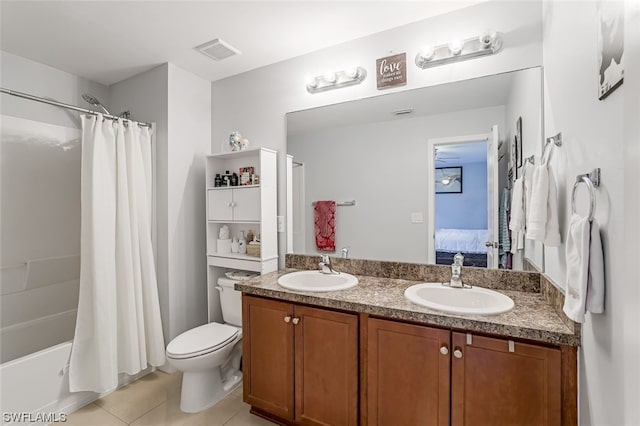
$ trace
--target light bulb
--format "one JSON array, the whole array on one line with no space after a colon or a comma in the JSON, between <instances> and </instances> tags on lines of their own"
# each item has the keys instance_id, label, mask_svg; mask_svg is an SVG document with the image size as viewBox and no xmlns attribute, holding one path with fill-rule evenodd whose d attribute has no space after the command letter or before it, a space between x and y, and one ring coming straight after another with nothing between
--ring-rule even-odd
<instances>
[{"instance_id":1,"label":"light bulb","mask_svg":"<svg viewBox=\"0 0 640 426\"><path fill-rule=\"evenodd\" d=\"M462 52L463 45L462 41L458 39L454 40L452 40L448 45L449 49L453 55L458 55Z\"/></svg>"},{"instance_id":2,"label":"light bulb","mask_svg":"<svg viewBox=\"0 0 640 426\"><path fill-rule=\"evenodd\" d=\"M318 87L318 81L316 77L307 77L306 80L306 84L307 88L313 89Z\"/></svg>"},{"instance_id":3,"label":"light bulb","mask_svg":"<svg viewBox=\"0 0 640 426\"><path fill-rule=\"evenodd\" d=\"M491 48L494 44L496 40L497 36L497 34L494 30L488 29L487 29L483 31L483 32L479 37L479 41L484 49L486 49Z\"/></svg>"},{"instance_id":4,"label":"light bulb","mask_svg":"<svg viewBox=\"0 0 640 426\"><path fill-rule=\"evenodd\" d=\"M335 72L328 72L323 75L323 79L328 83L335 83L337 80L337 76Z\"/></svg>"},{"instance_id":5,"label":"light bulb","mask_svg":"<svg viewBox=\"0 0 640 426\"><path fill-rule=\"evenodd\" d=\"M352 79L356 79L358 77L359 73L359 69L356 67L350 67L352 68L348 68L345 72L346 76Z\"/></svg>"},{"instance_id":6,"label":"light bulb","mask_svg":"<svg viewBox=\"0 0 640 426\"><path fill-rule=\"evenodd\" d=\"M420 53L420 58L425 61L430 61L433 57L435 52L432 46L426 46Z\"/></svg>"}]
</instances>

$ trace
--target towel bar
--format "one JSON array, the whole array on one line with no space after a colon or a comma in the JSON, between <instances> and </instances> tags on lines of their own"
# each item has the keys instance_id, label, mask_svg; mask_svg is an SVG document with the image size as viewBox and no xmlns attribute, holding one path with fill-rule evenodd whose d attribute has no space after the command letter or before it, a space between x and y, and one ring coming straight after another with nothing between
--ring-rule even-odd
<instances>
[{"instance_id":1,"label":"towel bar","mask_svg":"<svg viewBox=\"0 0 640 426\"><path fill-rule=\"evenodd\" d=\"M337 202L336 201L336 206L354 206L356 205L356 201L354 200L351 201ZM313 202L312 205L315 205L315 202Z\"/></svg>"},{"instance_id":2,"label":"towel bar","mask_svg":"<svg viewBox=\"0 0 640 426\"><path fill-rule=\"evenodd\" d=\"M550 162L553 152L555 146L562 147L562 137L561 132L553 136L546 138L546 141L541 158L541 164L547 164ZM548 150L548 157L545 162L545 157Z\"/></svg>"},{"instance_id":3,"label":"towel bar","mask_svg":"<svg viewBox=\"0 0 640 426\"><path fill-rule=\"evenodd\" d=\"M576 191L580 183L585 183L589 189L590 203L589 215L588 217L589 221L593 221L595 215L596 201L596 197L595 188L600 185L600 168L597 168L586 174L581 174L576 176L576 180L573 187L571 199L572 213L577 214L575 203L575 199Z\"/></svg>"}]
</instances>

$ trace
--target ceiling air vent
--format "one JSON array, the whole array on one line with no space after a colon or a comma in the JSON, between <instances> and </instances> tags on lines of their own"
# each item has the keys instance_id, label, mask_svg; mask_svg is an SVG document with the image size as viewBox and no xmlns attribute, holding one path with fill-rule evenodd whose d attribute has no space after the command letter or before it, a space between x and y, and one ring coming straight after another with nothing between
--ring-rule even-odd
<instances>
[{"instance_id":1,"label":"ceiling air vent","mask_svg":"<svg viewBox=\"0 0 640 426\"><path fill-rule=\"evenodd\" d=\"M224 41L218 38L215 39L195 47L195 49L214 60L219 61L238 54L241 54L241 52Z\"/></svg>"},{"instance_id":2,"label":"ceiling air vent","mask_svg":"<svg viewBox=\"0 0 640 426\"><path fill-rule=\"evenodd\" d=\"M401 109L393 111L391 112L396 115L401 115L410 114L414 111L413 110L412 108L408 108L404 109Z\"/></svg>"}]
</instances>

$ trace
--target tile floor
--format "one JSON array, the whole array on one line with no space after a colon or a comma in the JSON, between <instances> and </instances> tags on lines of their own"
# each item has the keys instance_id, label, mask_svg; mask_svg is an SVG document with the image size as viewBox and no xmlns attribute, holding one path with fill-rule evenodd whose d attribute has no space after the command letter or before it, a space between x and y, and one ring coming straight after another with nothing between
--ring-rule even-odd
<instances>
[{"instance_id":1,"label":"tile floor","mask_svg":"<svg viewBox=\"0 0 640 426\"><path fill-rule=\"evenodd\" d=\"M167 374L157 371L146 376L116 391L73 413L69 416L65 426L175 426L257 426L274 424L249 413L249 406L242 401L242 387L236 390L212 407L199 413L189 414L181 412L179 408L180 398L181 373Z\"/></svg>"}]
</instances>

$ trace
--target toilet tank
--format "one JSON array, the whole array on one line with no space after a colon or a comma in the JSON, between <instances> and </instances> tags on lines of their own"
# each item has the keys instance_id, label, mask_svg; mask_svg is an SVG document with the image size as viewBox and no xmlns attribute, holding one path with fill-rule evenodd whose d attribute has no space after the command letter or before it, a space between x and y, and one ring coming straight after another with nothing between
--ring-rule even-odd
<instances>
[{"instance_id":1,"label":"toilet tank","mask_svg":"<svg viewBox=\"0 0 640 426\"><path fill-rule=\"evenodd\" d=\"M240 327L242 326L242 292L234 290L234 284L238 281L222 277L218 279L218 283L220 295L220 300L223 319L225 323Z\"/></svg>"}]
</instances>

